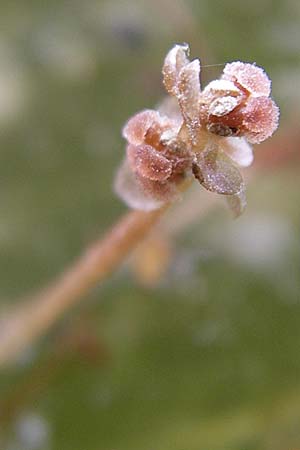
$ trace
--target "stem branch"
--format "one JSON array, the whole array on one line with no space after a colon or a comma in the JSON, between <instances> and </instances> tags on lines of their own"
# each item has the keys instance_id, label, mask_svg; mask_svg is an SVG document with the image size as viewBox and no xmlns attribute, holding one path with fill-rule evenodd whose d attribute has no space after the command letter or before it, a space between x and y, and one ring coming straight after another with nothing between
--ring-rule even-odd
<instances>
[{"instance_id":1,"label":"stem branch","mask_svg":"<svg viewBox=\"0 0 300 450\"><path fill-rule=\"evenodd\" d=\"M103 238L96 242L55 282L31 300L23 305L3 321L0 332L0 366L16 356L36 338L48 330L66 311L79 302L86 293L97 284L108 277L124 260L130 252L146 235L158 220L165 208L149 212L131 211L124 216Z\"/></svg>"}]
</instances>

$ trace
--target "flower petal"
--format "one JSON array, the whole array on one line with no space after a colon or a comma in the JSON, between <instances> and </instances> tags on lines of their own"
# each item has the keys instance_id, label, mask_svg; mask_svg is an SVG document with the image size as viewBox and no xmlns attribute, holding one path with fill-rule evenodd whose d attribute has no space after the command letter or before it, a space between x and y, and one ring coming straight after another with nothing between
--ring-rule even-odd
<instances>
[{"instance_id":1,"label":"flower petal","mask_svg":"<svg viewBox=\"0 0 300 450\"><path fill-rule=\"evenodd\" d=\"M153 148L152 146L148 145L141 145L137 146L131 145L127 145L127 155L129 163L133 171L146 178L157 181L164 181L169 178L172 172L172 163L160 153Z\"/></svg>"},{"instance_id":2,"label":"flower petal","mask_svg":"<svg viewBox=\"0 0 300 450\"><path fill-rule=\"evenodd\" d=\"M226 200L230 209L235 217L237 217L241 215L245 209L247 204L246 196L245 185L243 184L241 191L236 194L229 196L226 197Z\"/></svg>"},{"instance_id":3,"label":"flower petal","mask_svg":"<svg viewBox=\"0 0 300 450\"><path fill-rule=\"evenodd\" d=\"M117 172L114 184L114 190L119 197L126 203L128 207L138 210L149 211L157 209L161 207L165 202L157 199L145 193L140 184L136 176L129 165L127 158L125 158L122 163Z\"/></svg>"},{"instance_id":4,"label":"flower petal","mask_svg":"<svg viewBox=\"0 0 300 450\"><path fill-rule=\"evenodd\" d=\"M209 106L208 113L209 115L213 115L219 117L221 117L228 114L232 111L238 106L240 102L238 98L237 97L227 96L222 96L224 97L217 98L214 100L212 102Z\"/></svg>"},{"instance_id":5,"label":"flower petal","mask_svg":"<svg viewBox=\"0 0 300 450\"><path fill-rule=\"evenodd\" d=\"M242 167L247 167L251 165L254 159L252 147L245 138L233 137L227 137L222 140L220 144L227 155L237 164Z\"/></svg>"},{"instance_id":6,"label":"flower petal","mask_svg":"<svg viewBox=\"0 0 300 450\"><path fill-rule=\"evenodd\" d=\"M199 102L200 96L200 61L196 59L183 67L180 72L177 86L178 88L178 92L177 96L180 108L184 119L191 135L192 140L195 141L198 132L200 128L200 106Z\"/></svg>"},{"instance_id":7,"label":"flower petal","mask_svg":"<svg viewBox=\"0 0 300 450\"><path fill-rule=\"evenodd\" d=\"M249 142L254 143L259 143L271 136L278 127L279 117L279 109L272 99L267 97L256 97L249 99L243 111L243 126L246 130L245 135Z\"/></svg>"},{"instance_id":8,"label":"flower petal","mask_svg":"<svg viewBox=\"0 0 300 450\"><path fill-rule=\"evenodd\" d=\"M167 96L159 103L157 109L161 116L165 116L169 118L173 121L178 124L178 129L182 123L182 117L180 109L176 98L174 97Z\"/></svg>"},{"instance_id":9,"label":"flower petal","mask_svg":"<svg viewBox=\"0 0 300 450\"><path fill-rule=\"evenodd\" d=\"M160 204L163 204L177 200L180 198L180 193L177 187L176 183L168 180L164 181L158 181L149 179L136 174L136 178L141 190L143 191L146 196L156 201L163 202Z\"/></svg>"},{"instance_id":10,"label":"flower petal","mask_svg":"<svg viewBox=\"0 0 300 450\"><path fill-rule=\"evenodd\" d=\"M222 136L228 136L235 135L237 130L234 131L241 122L242 118L238 112L240 106L246 97L245 93L232 82L228 80L214 80L207 85L200 95L200 119L202 124L212 133Z\"/></svg>"},{"instance_id":11,"label":"flower petal","mask_svg":"<svg viewBox=\"0 0 300 450\"><path fill-rule=\"evenodd\" d=\"M239 97L241 94L240 90L232 81L223 79L214 80L209 83L205 88L202 93L201 98L205 103L210 102L214 99L225 96Z\"/></svg>"},{"instance_id":12,"label":"flower petal","mask_svg":"<svg viewBox=\"0 0 300 450\"><path fill-rule=\"evenodd\" d=\"M239 62L241 61L235 61L226 65L223 72L222 79L230 80L239 84L250 93L254 96L269 96L271 89L271 82L267 75L262 68L258 67L254 64Z\"/></svg>"},{"instance_id":13,"label":"flower petal","mask_svg":"<svg viewBox=\"0 0 300 450\"><path fill-rule=\"evenodd\" d=\"M243 180L239 171L228 156L215 144L211 143L204 151L196 155L196 158L193 164L193 171L194 175L198 180L207 190L225 195L231 195L239 193L241 191L243 184Z\"/></svg>"},{"instance_id":14,"label":"flower petal","mask_svg":"<svg viewBox=\"0 0 300 450\"><path fill-rule=\"evenodd\" d=\"M140 112L136 114L131 118L128 121L125 125L122 132L123 137L130 143L134 145L138 145L143 143L145 137L147 132L152 125L157 122L162 118L157 111L148 109Z\"/></svg>"},{"instance_id":15,"label":"flower petal","mask_svg":"<svg viewBox=\"0 0 300 450\"><path fill-rule=\"evenodd\" d=\"M163 75L163 82L166 89L169 94L173 95L177 95L177 84L178 76L180 71L185 65L189 63L189 60L187 56L189 52L189 46L186 44L179 45L177 44L169 51L165 59L162 71Z\"/></svg>"}]
</instances>

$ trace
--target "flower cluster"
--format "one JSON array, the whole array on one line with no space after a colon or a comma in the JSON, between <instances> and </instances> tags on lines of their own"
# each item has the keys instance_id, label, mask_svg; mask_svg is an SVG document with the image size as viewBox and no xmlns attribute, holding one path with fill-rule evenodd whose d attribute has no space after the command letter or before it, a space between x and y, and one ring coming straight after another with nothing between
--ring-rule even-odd
<instances>
[{"instance_id":1,"label":"flower cluster","mask_svg":"<svg viewBox=\"0 0 300 450\"><path fill-rule=\"evenodd\" d=\"M196 178L204 188L210 191L225 195L232 210L238 216L245 207L245 185L238 167L247 167L253 162L252 146L248 143L259 143L271 136L278 126L279 109L270 97L271 83L265 72L254 64L235 62L227 64L220 79L212 81L201 92L200 79L200 61L196 59L192 61L188 60L189 48L186 44L173 46L165 58L162 72L164 85L170 97L166 99L158 110L145 110L136 114L128 121L123 130L123 135L127 142L126 157L116 177L115 188L120 197L133 209L151 210L161 207L164 203L176 200L186 183Z\"/></svg>"}]
</instances>

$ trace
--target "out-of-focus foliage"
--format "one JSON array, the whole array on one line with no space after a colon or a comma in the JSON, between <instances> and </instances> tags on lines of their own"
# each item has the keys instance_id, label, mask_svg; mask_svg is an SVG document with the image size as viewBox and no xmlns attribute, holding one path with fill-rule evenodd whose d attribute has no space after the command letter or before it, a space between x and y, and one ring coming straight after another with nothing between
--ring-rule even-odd
<instances>
[{"instance_id":1,"label":"out-of-focus foliage","mask_svg":"<svg viewBox=\"0 0 300 450\"><path fill-rule=\"evenodd\" d=\"M243 217L235 222L220 208L186 228L169 243L172 255L163 277L150 287L142 286L137 275L126 267L90 295L43 340L23 354L15 366L0 375L0 447L4 450L141 450L297 449L300 445L300 326L300 252L299 165L293 164L260 174L249 187L249 206ZM189 42L195 56L200 56L203 65L217 64L239 59L262 65L273 80L273 94L282 111L281 130L288 129L299 112L300 50L299 1L262 0L140 1L133 0L24 2L2 0L0 7L0 305L4 310L45 284L71 262L87 244L109 227L125 209L112 192L112 179L124 152L120 130L127 118L140 109L154 106L163 94L160 71L164 54L176 42ZM221 67L202 67L203 84L220 73ZM277 150L288 151L289 141L279 143L275 135L272 139ZM203 196L195 197L198 209Z\"/></svg>"}]
</instances>

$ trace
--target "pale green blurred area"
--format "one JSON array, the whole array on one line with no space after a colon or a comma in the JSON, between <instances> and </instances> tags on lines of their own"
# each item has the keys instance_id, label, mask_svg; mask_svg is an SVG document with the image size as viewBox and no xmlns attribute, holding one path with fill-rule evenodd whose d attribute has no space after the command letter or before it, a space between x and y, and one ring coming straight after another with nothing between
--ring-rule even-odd
<instances>
[{"instance_id":1,"label":"pale green blurred area","mask_svg":"<svg viewBox=\"0 0 300 450\"><path fill-rule=\"evenodd\" d=\"M259 176L249 187L247 212L235 222L219 207L182 230L171 243L174 253L167 271L159 282L150 287L143 286L127 266L91 294L44 338L23 354L15 366L0 375L0 449L6 450L296 450L300 448L300 251L299 165L290 165ZM300 1L256 0L244 2L238 0L68 1L2 1L0 5L0 300L3 311L46 284L59 273L91 242L109 227L126 209L113 193L112 186L115 171L124 153L124 144L120 133L123 123L137 110L155 106L163 94L160 71L166 51L176 42L190 42L193 57L200 57L204 66L234 60L255 61L266 69L273 81L273 95L282 110L281 127L286 127L299 116L300 45ZM202 80L206 81L220 74L221 67L203 67Z\"/></svg>"}]
</instances>

